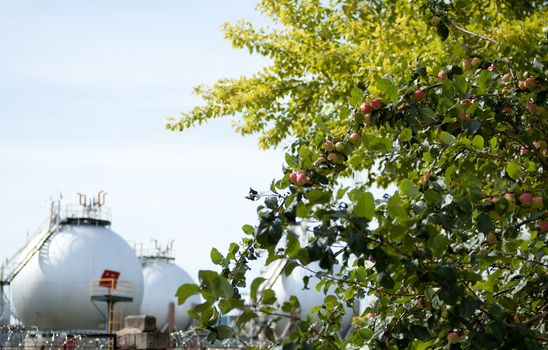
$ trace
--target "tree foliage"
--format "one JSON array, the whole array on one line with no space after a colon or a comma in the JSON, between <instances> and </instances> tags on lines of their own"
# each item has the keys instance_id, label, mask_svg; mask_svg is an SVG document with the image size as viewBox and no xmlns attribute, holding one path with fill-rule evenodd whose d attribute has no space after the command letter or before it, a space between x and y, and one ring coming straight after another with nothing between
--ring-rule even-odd
<instances>
[{"instance_id":1,"label":"tree foliage","mask_svg":"<svg viewBox=\"0 0 548 350\"><path fill-rule=\"evenodd\" d=\"M273 182L268 193L250 192L249 199L260 201L257 226L243 226L246 236L240 244L233 243L225 255L213 248L211 258L223 271L200 271L200 286L184 285L178 293L182 301L190 294L201 294L205 301L191 312L210 332L211 339L236 336L245 325L265 314L291 315L300 308L296 299L278 305L273 290L261 289L263 277L247 283L245 277L249 262L265 252L268 264L284 258L284 273L289 274L297 267L305 268L321 280L316 289L329 292L322 307L315 308L316 318L297 320L287 338L275 339L271 321L265 334L286 348L476 348L480 349L511 348L539 349L547 345L548 285L546 248L548 227L548 191L546 187L548 110L546 104L547 13L541 1L363 1L263 0L258 8L273 19L272 27L256 29L246 21L223 29L233 45L270 58L272 65L251 77L221 80L212 87L199 87L196 91L205 102L168 126L177 131L213 118L238 115L237 131L243 134L260 134L260 147L272 147L288 140L284 177ZM353 331L345 339L337 333L346 308L369 295L377 300L353 320ZM239 309L238 330L219 325L219 315ZM243 300L238 288L249 286L253 306ZM386 190L387 195L374 197L373 185ZM297 227L305 227L306 235L299 235Z\"/></svg>"}]
</instances>

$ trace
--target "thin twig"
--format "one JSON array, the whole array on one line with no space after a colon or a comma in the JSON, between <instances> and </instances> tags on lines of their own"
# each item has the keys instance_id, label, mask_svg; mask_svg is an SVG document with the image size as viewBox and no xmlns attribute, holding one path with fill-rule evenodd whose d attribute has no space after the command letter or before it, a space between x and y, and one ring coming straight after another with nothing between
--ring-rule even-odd
<instances>
[{"instance_id":1,"label":"thin twig","mask_svg":"<svg viewBox=\"0 0 548 350\"><path fill-rule=\"evenodd\" d=\"M453 27L462 32L491 42L497 45L497 46L500 45L497 41L488 37L472 32L463 28L453 21L450 21L450 23Z\"/></svg>"}]
</instances>

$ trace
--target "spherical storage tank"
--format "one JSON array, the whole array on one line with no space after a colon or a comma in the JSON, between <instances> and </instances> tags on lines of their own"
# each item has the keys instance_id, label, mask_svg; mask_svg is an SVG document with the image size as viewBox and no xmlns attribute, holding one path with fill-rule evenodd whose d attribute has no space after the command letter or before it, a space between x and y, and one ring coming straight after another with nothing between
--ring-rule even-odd
<instances>
[{"instance_id":1,"label":"spherical storage tank","mask_svg":"<svg viewBox=\"0 0 548 350\"><path fill-rule=\"evenodd\" d=\"M189 283L194 283L191 277L180 267L171 262L172 259L161 257L143 259L144 292L140 311L142 315L155 315L158 328L163 329L168 325L169 319L169 308L170 303L174 303L175 307L174 320L175 325L178 330L185 330L190 326L191 319L187 312L194 304L200 303L200 298L196 295L189 297L183 305L178 305L176 294L177 290L182 284Z\"/></svg>"},{"instance_id":2,"label":"spherical storage tank","mask_svg":"<svg viewBox=\"0 0 548 350\"><path fill-rule=\"evenodd\" d=\"M314 274L301 267L296 267L288 277L282 271L277 264L273 264L266 272L265 275L272 283L270 287L275 293L279 303L282 304L290 299L291 296L295 296L299 301L301 312L300 317L305 318L311 315L314 319L318 319L316 313L311 313L311 309L318 305L322 305L325 297L324 293L315 289L320 280L314 276ZM346 312L341 323L340 333L344 336L350 328L352 319L355 313L351 308L346 307ZM282 318L276 324L275 331L277 336L282 336L288 325L288 319ZM320 271L319 264L315 262L307 266L314 271ZM308 276L310 277L308 285L308 289L304 289L303 277ZM283 259L279 263L284 264Z\"/></svg>"},{"instance_id":3,"label":"spherical storage tank","mask_svg":"<svg viewBox=\"0 0 548 350\"><path fill-rule=\"evenodd\" d=\"M12 301L18 318L26 325L33 325L43 329L99 329L100 325L104 326L107 309L106 302L90 300L92 287L108 271L119 273L119 283L126 282L130 287L130 294L134 301L117 304L125 315L138 314L143 292L143 279L140 261L126 241L107 227L110 221L105 226L93 221L74 222L74 220L63 224L28 262L11 283Z\"/></svg>"}]
</instances>

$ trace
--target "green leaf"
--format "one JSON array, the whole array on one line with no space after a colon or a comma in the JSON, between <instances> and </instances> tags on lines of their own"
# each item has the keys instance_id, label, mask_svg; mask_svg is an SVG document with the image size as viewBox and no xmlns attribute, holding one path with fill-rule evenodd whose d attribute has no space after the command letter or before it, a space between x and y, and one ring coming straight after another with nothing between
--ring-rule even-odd
<instances>
[{"instance_id":1,"label":"green leaf","mask_svg":"<svg viewBox=\"0 0 548 350\"><path fill-rule=\"evenodd\" d=\"M232 297L234 293L234 287L230 283L224 276L220 276L217 272L208 270L199 270L199 279L201 283L202 287L202 294L206 300L212 300L220 298L218 297L228 298Z\"/></svg>"},{"instance_id":2,"label":"green leaf","mask_svg":"<svg viewBox=\"0 0 548 350\"><path fill-rule=\"evenodd\" d=\"M288 233L287 236L286 252L289 258L296 258L301 248L301 246L297 235L293 233Z\"/></svg>"},{"instance_id":3,"label":"green leaf","mask_svg":"<svg viewBox=\"0 0 548 350\"><path fill-rule=\"evenodd\" d=\"M377 275L377 282L380 286L384 288L391 289L395 286L395 283L388 273L382 272Z\"/></svg>"},{"instance_id":4,"label":"green leaf","mask_svg":"<svg viewBox=\"0 0 548 350\"><path fill-rule=\"evenodd\" d=\"M242 225L242 230L245 234L249 235L253 235L255 230L256 229L252 226L247 224L243 226Z\"/></svg>"},{"instance_id":5,"label":"green leaf","mask_svg":"<svg viewBox=\"0 0 548 350\"><path fill-rule=\"evenodd\" d=\"M419 112L422 117L424 117L424 120L429 123L435 122L437 120L435 112L429 107L425 106L421 106L419 109Z\"/></svg>"},{"instance_id":6,"label":"green leaf","mask_svg":"<svg viewBox=\"0 0 548 350\"><path fill-rule=\"evenodd\" d=\"M270 305L275 303L277 299L276 298L275 292L271 289L267 289L263 291L262 290L261 298L263 303L267 305Z\"/></svg>"},{"instance_id":7,"label":"green leaf","mask_svg":"<svg viewBox=\"0 0 548 350\"><path fill-rule=\"evenodd\" d=\"M354 201L353 212L356 216L366 218L371 221L375 213L375 207L374 198L372 194L368 192L364 192L359 190L354 190L356 191L351 192L351 199Z\"/></svg>"},{"instance_id":8,"label":"green leaf","mask_svg":"<svg viewBox=\"0 0 548 350\"><path fill-rule=\"evenodd\" d=\"M316 204L326 203L330 201L333 192L319 189L315 189L311 191L306 193L305 196L311 203Z\"/></svg>"},{"instance_id":9,"label":"green leaf","mask_svg":"<svg viewBox=\"0 0 548 350\"><path fill-rule=\"evenodd\" d=\"M219 325L217 328L217 333L218 339L228 339L232 337L235 333L234 329L228 326L223 325Z\"/></svg>"},{"instance_id":10,"label":"green leaf","mask_svg":"<svg viewBox=\"0 0 548 350\"><path fill-rule=\"evenodd\" d=\"M286 153L285 156L285 160L289 168L293 169L297 169L299 165L298 164L298 158L288 153Z\"/></svg>"},{"instance_id":11,"label":"green leaf","mask_svg":"<svg viewBox=\"0 0 548 350\"><path fill-rule=\"evenodd\" d=\"M359 104L363 99L363 92L360 88L356 87L354 87L351 92L351 95L349 100L349 104L354 106Z\"/></svg>"},{"instance_id":12,"label":"green leaf","mask_svg":"<svg viewBox=\"0 0 548 350\"><path fill-rule=\"evenodd\" d=\"M393 102L393 103L397 101L399 96L398 95L398 89L396 85L393 85L388 89L387 94L391 102Z\"/></svg>"},{"instance_id":13,"label":"green leaf","mask_svg":"<svg viewBox=\"0 0 548 350\"><path fill-rule=\"evenodd\" d=\"M432 189L428 189L424 194L424 197L427 203L433 206L438 208L441 207L442 201L443 199L441 195L436 191Z\"/></svg>"},{"instance_id":14,"label":"green leaf","mask_svg":"<svg viewBox=\"0 0 548 350\"><path fill-rule=\"evenodd\" d=\"M393 219L397 220L402 223L408 222L409 217L405 208L404 207L398 192L395 192L387 201L387 211L389 216Z\"/></svg>"},{"instance_id":15,"label":"green leaf","mask_svg":"<svg viewBox=\"0 0 548 350\"><path fill-rule=\"evenodd\" d=\"M468 88L468 84L464 77L460 75L458 75L453 77L453 79L455 86L460 93L464 93L466 92Z\"/></svg>"},{"instance_id":16,"label":"green leaf","mask_svg":"<svg viewBox=\"0 0 548 350\"><path fill-rule=\"evenodd\" d=\"M521 168L517 163L513 162L509 162L506 166L506 171L509 177L515 181L520 180L523 174Z\"/></svg>"},{"instance_id":17,"label":"green leaf","mask_svg":"<svg viewBox=\"0 0 548 350\"><path fill-rule=\"evenodd\" d=\"M266 281L266 279L262 277L256 277L251 284L250 289L250 296L253 301L256 301L257 299L257 292L259 287L262 283Z\"/></svg>"},{"instance_id":18,"label":"green leaf","mask_svg":"<svg viewBox=\"0 0 548 350\"><path fill-rule=\"evenodd\" d=\"M212 262L217 265L222 265L224 258L222 254L214 247L213 247L210 252L210 257Z\"/></svg>"},{"instance_id":19,"label":"green leaf","mask_svg":"<svg viewBox=\"0 0 548 350\"><path fill-rule=\"evenodd\" d=\"M443 255L446 251L446 250L450 243L450 240L442 234L436 234L432 236L431 236L427 243L427 247L431 249L433 253L434 256L438 257Z\"/></svg>"},{"instance_id":20,"label":"green leaf","mask_svg":"<svg viewBox=\"0 0 548 350\"><path fill-rule=\"evenodd\" d=\"M200 288L198 285L194 284L183 284L183 285L179 287L176 293L176 295L178 299L178 304L180 305L184 303L190 296L195 295L200 293Z\"/></svg>"},{"instance_id":21,"label":"green leaf","mask_svg":"<svg viewBox=\"0 0 548 350\"><path fill-rule=\"evenodd\" d=\"M377 88L383 92L387 92L393 85L392 81L388 79L384 78L382 78L377 80Z\"/></svg>"},{"instance_id":22,"label":"green leaf","mask_svg":"<svg viewBox=\"0 0 548 350\"><path fill-rule=\"evenodd\" d=\"M458 167L454 164L451 164L445 171L444 177L447 184L450 185L452 184L454 175L455 175L457 168Z\"/></svg>"},{"instance_id":23,"label":"green leaf","mask_svg":"<svg viewBox=\"0 0 548 350\"><path fill-rule=\"evenodd\" d=\"M476 148L479 149L483 149L484 147L484 140L482 136L480 135L475 135L472 141L472 145Z\"/></svg>"},{"instance_id":24,"label":"green leaf","mask_svg":"<svg viewBox=\"0 0 548 350\"><path fill-rule=\"evenodd\" d=\"M477 93L478 95L482 95L486 93L488 83L491 79L492 75L491 71L487 70L482 70L478 79L478 88Z\"/></svg>"},{"instance_id":25,"label":"green leaf","mask_svg":"<svg viewBox=\"0 0 548 350\"><path fill-rule=\"evenodd\" d=\"M415 339L412 344L412 349L415 350L425 350L431 348L432 344L433 346L433 341L424 342L420 340L416 339Z\"/></svg>"},{"instance_id":26,"label":"green leaf","mask_svg":"<svg viewBox=\"0 0 548 350\"><path fill-rule=\"evenodd\" d=\"M401 141L407 142L411 140L412 138L412 133L411 129L407 128L404 128L400 134L399 137Z\"/></svg>"},{"instance_id":27,"label":"green leaf","mask_svg":"<svg viewBox=\"0 0 548 350\"><path fill-rule=\"evenodd\" d=\"M488 215L484 214L480 214L477 219L477 224L478 230L486 235L494 229L494 226L491 220Z\"/></svg>"},{"instance_id":28,"label":"green leaf","mask_svg":"<svg viewBox=\"0 0 548 350\"><path fill-rule=\"evenodd\" d=\"M455 142L456 138L451 134L447 132L443 131L442 131L439 136L440 140L445 144L450 146L451 145Z\"/></svg>"},{"instance_id":29,"label":"green leaf","mask_svg":"<svg viewBox=\"0 0 548 350\"><path fill-rule=\"evenodd\" d=\"M237 308L240 309L244 307L244 302L242 299L230 298L224 298L226 299L221 299L218 304L222 314L226 314L230 312L232 310Z\"/></svg>"},{"instance_id":30,"label":"green leaf","mask_svg":"<svg viewBox=\"0 0 548 350\"><path fill-rule=\"evenodd\" d=\"M480 304L475 298L469 296L462 300L460 306L459 304L458 311L460 316L465 319L468 319L472 317L478 308Z\"/></svg>"},{"instance_id":31,"label":"green leaf","mask_svg":"<svg viewBox=\"0 0 548 350\"><path fill-rule=\"evenodd\" d=\"M236 322L237 326L241 328L243 326L248 322L253 319L257 318L258 316L256 313L250 310L246 310L240 314L236 320Z\"/></svg>"},{"instance_id":32,"label":"green leaf","mask_svg":"<svg viewBox=\"0 0 548 350\"><path fill-rule=\"evenodd\" d=\"M413 198L419 194L420 193L419 191L413 183L413 182L408 179L402 179L399 184L399 187L402 193L409 198Z\"/></svg>"}]
</instances>

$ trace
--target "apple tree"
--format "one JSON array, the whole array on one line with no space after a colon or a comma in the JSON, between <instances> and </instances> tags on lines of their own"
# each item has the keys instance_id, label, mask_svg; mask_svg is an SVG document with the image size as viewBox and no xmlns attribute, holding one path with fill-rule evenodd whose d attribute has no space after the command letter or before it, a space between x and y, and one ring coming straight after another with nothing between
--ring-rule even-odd
<instances>
[{"instance_id":1,"label":"apple tree","mask_svg":"<svg viewBox=\"0 0 548 350\"><path fill-rule=\"evenodd\" d=\"M452 1L262 0L257 8L272 19L271 27L257 29L247 22L224 26L225 35L233 45L270 58L271 65L251 77L219 80L214 86L195 89L205 102L179 119L171 119L168 128L179 131L216 117L237 116L236 132L260 135L260 147L286 147L286 170L262 193L251 190L248 197L259 202L257 225L245 225L243 241L231 244L226 254L213 247L211 257L221 271L200 271L200 285L183 285L178 292L181 303L191 294L201 294L204 302L190 311L210 333L210 339L236 337L250 322L271 315L263 331L273 344L283 344L284 349L323 349L356 348L403 349L456 348L500 349L507 348L539 349L547 347L546 322L548 315L548 260L546 249L548 228L547 149L548 115L546 73L548 46L546 34L547 13L542 1ZM289 274L302 267L321 282L315 288L327 292L323 305L313 309L316 317L294 318L301 308L298 299L278 303L274 291L260 288L265 279L245 280L250 261L266 255L266 265L283 258L287 262L282 273ZM345 310L369 295L376 300L354 317L352 331L344 338L338 332ZM282 340L271 331L277 318L290 318L293 326ZM236 329L219 324L219 316L238 309ZM247 287L250 291L250 300L244 300L239 291ZM299 234L297 227L305 227L306 235Z\"/></svg>"}]
</instances>

